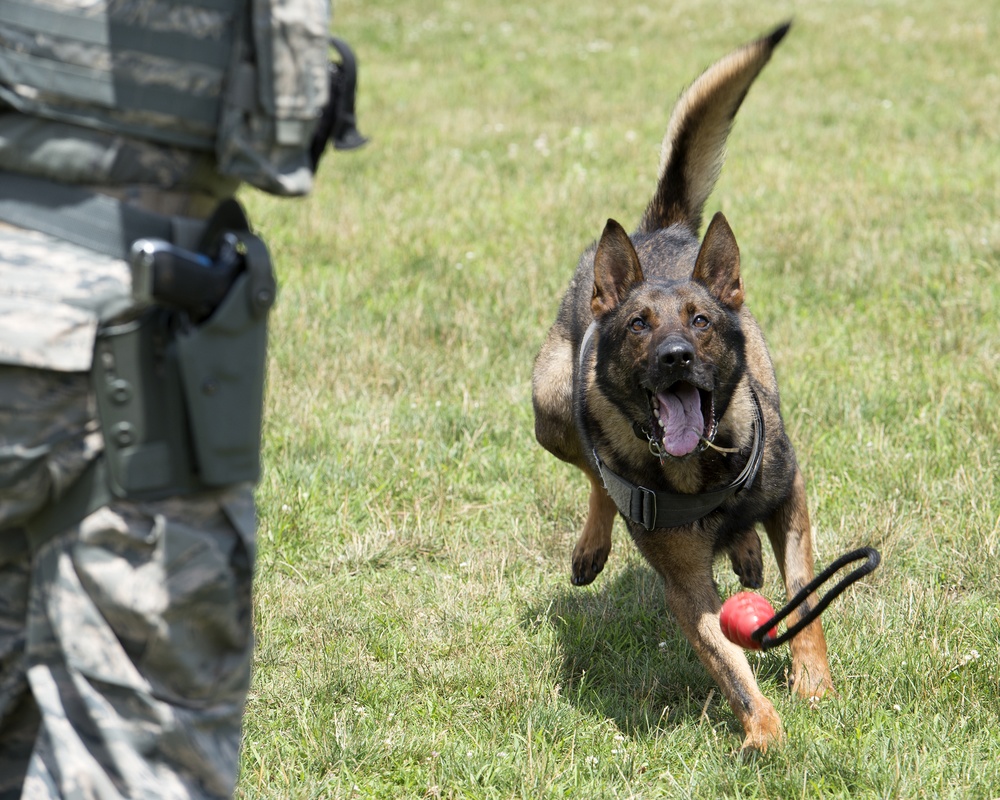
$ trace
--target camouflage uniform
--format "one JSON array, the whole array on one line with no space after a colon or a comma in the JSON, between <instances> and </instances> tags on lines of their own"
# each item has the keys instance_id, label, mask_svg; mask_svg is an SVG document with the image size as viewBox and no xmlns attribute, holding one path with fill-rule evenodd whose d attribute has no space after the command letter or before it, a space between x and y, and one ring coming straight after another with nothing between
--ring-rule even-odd
<instances>
[{"instance_id":1,"label":"camouflage uniform","mask_svg":"<svg viewBox=\"0 0 1000 800\"><path fill-rule=\"evenodd\" d=\"M249 685L252 648L251 583L254 560L254 512L250 486L151 502L113 501L43 543L25 533L28 521L65 494L103 449L90 375L97 322L130 302L128 265L45 234L0 224L0 798L218 798L231 796L237 775L242 713ZM0 169L81 185L152 212L204 219L220 198L231 196L239 182L216 173L214 155L15 112L11 96L0 93ZM209 95L219 91L221 70L179 60L143 59L131 52L116 68L162 89ZM160 28L182 24L212 42L229 21L210 8L148 0L116 0L106 6ZM13 64L25 52L87 70L98 64L100 52L48 37L26 38L9 20L31 3L17 2L0 17L0 49L7 48ZM83 16L106 5L95 2L75 4Z\"/></svg>"},{"instance_id":2,"label":"camouflage uniform","mask_svg":"<svg viewBox=\"0 0 1000 800\"><path fill-rule=\"evenodd\" d=\"M251 653L251 582L254 526L252 502L248 488L149 503L113 502L32 553L23 526L34 514L65 491L102 449L89 370L99 313L126 300L129 289L125 264L44 235L0 225L0 409L0 797L230 797L237 771L241 716L249 681Z\"/></svg>"}]
</instances>

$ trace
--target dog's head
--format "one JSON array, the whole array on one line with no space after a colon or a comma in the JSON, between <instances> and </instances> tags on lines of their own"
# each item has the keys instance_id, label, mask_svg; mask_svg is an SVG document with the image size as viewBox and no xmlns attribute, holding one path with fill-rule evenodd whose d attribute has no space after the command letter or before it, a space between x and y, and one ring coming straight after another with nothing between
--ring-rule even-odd
<instances>
[{"instance_id":1,"label":"dog's head","mask_svg":"<svg viewBox=\"0 0 1000 800\"><path fill-rule=\"evenodd\" d=\"M594 283L591 308L600 333L594 379L600 392L622 412L636 430L658 445L660 452L679 460L695 454L714 438L715 430L744 371L744 340L739 313L744 299L738 247L731 228L721 213L713 218L699 249L684 237L654 236L639 238L638 244L651 269L647 279L632 239L616 221L609 220L594 255Z\"/></svg>"}]
</instances>

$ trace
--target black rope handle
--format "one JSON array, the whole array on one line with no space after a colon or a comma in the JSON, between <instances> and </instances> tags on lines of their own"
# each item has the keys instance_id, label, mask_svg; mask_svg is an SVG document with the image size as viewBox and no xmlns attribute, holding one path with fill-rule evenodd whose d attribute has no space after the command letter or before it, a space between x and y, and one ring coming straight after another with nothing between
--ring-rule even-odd
<instances>
[{"instance_id":1,"label":"black rope handle","mask_svg":"<svg viewBox=\"0 0 1000 800\"><path fill-rule=\"evenodd\" d=\"M877 568L881 559L879 552L872 547L863 547L841 556L801 590L776 614L751 634L751 639L759 643L762 650L767 650L785 643L796 635L819 616L836 597L852 584ZM788 616L824 583L846 565L862 559L866 562L855 569L840 581L800 620L782 634L773 638L765 638L765 634Z\"/></svg>"}]
</instances>

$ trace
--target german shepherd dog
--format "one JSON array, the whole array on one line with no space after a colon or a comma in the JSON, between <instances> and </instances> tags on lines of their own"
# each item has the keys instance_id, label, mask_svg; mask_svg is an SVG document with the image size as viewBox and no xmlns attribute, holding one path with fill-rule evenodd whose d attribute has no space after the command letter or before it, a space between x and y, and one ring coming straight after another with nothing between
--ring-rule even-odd
<instances>
[{"instance_id":1,"label":"german shepherd dog","mask_svg":"<svg viewBox=\"0 0 1000 800\"><path fill-rule=\"evenodd\" d=\"M787 24L737 50L710 67L678 98L664 138L657 187L637 230L630 235L615 221L609 219L599 241L585 251L535 364L532 383L536 438L553 455L580 468L590 480L589 511L572 556L572 583L582 586L596 579L609 556L614 515L619 511L638 549L664 579L666 601L703 664L721 688L745 731L744 748L763 750L784 737L780 717L758 687L743 650L725 638L719 624L720 602L712 571L715 556L727 552L741 584L758 589L762 582L761 544L754 525L763 522L790 598L813 578L811 531L803 479L783 426L774 369L761 331L745 303L738 245L726 218L717 212L699 243L703 207L718 178L732 121L749 88L789 28ZM798 696L813 699L832 689L823 631L818 619L791 641L791 682ZM793 625L816 600L813 596L787 623Z\"/></svg>"}]
</instances>

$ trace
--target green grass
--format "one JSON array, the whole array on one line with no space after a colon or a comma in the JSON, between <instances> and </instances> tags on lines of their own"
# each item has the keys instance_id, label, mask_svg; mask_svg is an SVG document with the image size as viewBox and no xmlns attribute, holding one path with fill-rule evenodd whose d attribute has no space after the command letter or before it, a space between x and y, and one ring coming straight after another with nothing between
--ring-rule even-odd
<instances>
[{"instance_id":1,"label":"green grass","mask_svg":"<svg viewBox=\"0 0 1000 800\"><path fill-rule=\"evenodd\" d=\"M283 289L274 315L260 513L256 672L247 714L241 798L1000 797L1000 404L1000 67L995 54L1000 12L996 4L949 1L794 3L514 3L342 0L335 7L336 31L355 46L361 61L360 128L373 139L365 151L327 156L315 195L302 202L243 196L275 256ZM884 566L837 601L824 616L839 695L811 710L786 692L787 650L752 657L762 687L783 716L788 743L762 757L739 757L739 726L668 615L658 580L616 524L613 558L592 587L569 586L569 556L586 509L586 481L534 443L530 402L531 365L581 251L612 217L634 227L653 188L660 141L675 96L711 61L790 16L795 24L739 113L722 179L706 210L724 209L740 241L749 303L768 336L783 392L786 419L809 485L819 565L862 543L880 548ZM766 594L782 599L773 559L766 553ZM722 562L716 572L723 594L738 587Z\"/></svg>"}]
</instances>

